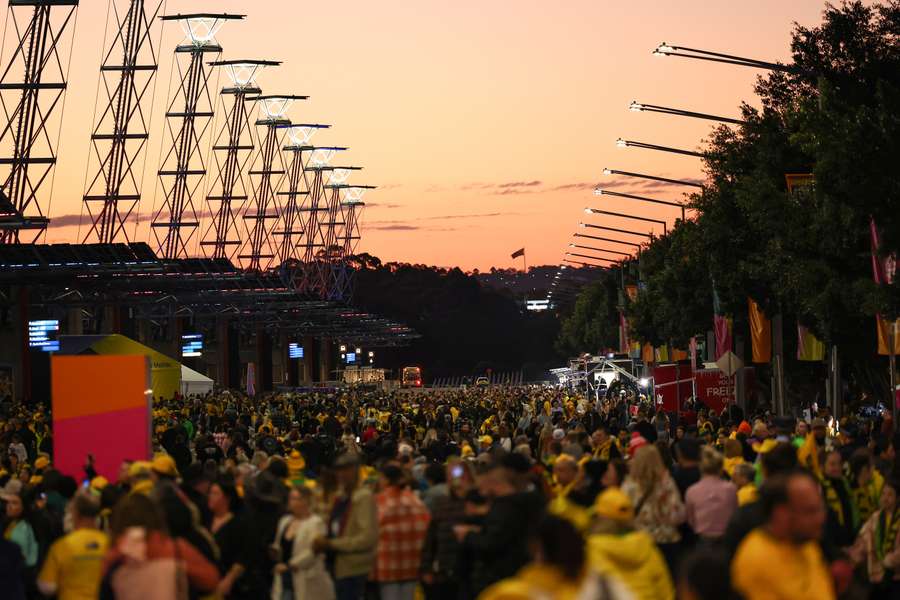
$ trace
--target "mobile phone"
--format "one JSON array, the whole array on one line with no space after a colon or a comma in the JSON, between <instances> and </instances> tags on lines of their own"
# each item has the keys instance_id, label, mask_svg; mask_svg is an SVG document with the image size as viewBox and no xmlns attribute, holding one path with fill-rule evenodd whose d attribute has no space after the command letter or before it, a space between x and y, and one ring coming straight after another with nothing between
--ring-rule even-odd
<instances>
[{"instance_id":1,"label":"mobile phone","mask_svg":"<svg viewBox=\"0 0 900 600\"><path fill-rule=\"evenodd\" d=\"M455 465L451 470L451 476L455 478L459 478L463 476L464 471L462 465Z\"/></svg>"},{"instance_id":2,"label":"mobile phone","mask_svg":"<svg viewBox=\"0 0 900 600\"><path fill-rule=\"evenodd\" d=\"M360 437L358 436L357 435L355 439L356 443L360 443Z\"/></svg>"}]
</instances>

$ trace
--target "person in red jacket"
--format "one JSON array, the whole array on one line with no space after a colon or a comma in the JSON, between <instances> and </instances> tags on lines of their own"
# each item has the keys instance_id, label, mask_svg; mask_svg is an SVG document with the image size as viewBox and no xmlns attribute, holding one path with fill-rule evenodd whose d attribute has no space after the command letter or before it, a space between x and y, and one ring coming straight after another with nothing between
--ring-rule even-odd
<instances>
[{"instance_id":1,"label":"person in red jacket","mask_svg":"<svg viewBox=\"0 0 900 600\"><path fill-rule=\"evenodd\" d=\"M116 506L111 519L111 546L104 560L100 600L169 600L173 598L192 597L213 592L219 581L219 573L216 567L183 538L171 538L166 531L164 518L156 504L144 494L132 494L122 499Z\"/></svg>"}]
</instances>

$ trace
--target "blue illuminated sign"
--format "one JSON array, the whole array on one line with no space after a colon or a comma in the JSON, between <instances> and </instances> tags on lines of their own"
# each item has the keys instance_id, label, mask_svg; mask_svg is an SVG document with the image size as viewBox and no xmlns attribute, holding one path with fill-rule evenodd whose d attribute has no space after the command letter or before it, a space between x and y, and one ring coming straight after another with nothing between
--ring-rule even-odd
<instances>
[{"instance_id":1,"label":"blue illuminated sign","mask_svg":"<svg viewBox=\"0 0 900 600\"><path fill-rule=\"evenodd\" d=\"M352 363L356 361L356 353L346 353L346 362L348 363Z\"/></svg>"},{"instance_id":2,"label":"blue illuminated sign","mask_svg":"<svg viewBox=\"0 0 900 600\"><path fill-rule=\"evenodd\" d=\"M293 359L297 359L304 358L304 348L296 343L289 343L289 358Z\"/></svg>"},{"instance_id":3,"label":"blue illuminated sign","mask_svg":"<svg viewBox=\"0 0 900 600\"><path fill-rule=\"evenodd\" d=\"M203 334L187 334L182 336L182 357L198 357L202 356L203 344Z\"/></svg>"},{"instance_id":4,"label":"blue illuminated sign","mask_svg":"<svg viewBox=\"0 0 900 600\"><path fill-rule=\"evenodd\" d=\"M38 348L45 352L50 352L59 351L60 345L57 337L59 330L59 320L36 320L34 321L29 321L29 328L28 341L29 347Z\"/></svg>"}]
</instances>

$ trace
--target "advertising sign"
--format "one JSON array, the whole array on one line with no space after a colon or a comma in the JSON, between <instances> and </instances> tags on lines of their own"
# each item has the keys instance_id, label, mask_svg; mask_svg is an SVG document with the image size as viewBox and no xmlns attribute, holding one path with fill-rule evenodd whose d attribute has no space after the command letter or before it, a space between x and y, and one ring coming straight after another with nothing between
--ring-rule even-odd
<instances>
[{"instance_id":1,"label":"advertising sign","mask_svg":"<svg viewBox=\"0 0 900 600\"><path fill-rule=\"evenodd\" d=\"M116 480L120 464L126 460L147 460L151 455L151 417L150 360L147 356L137 355L104 356L94 355L68 356L54 355L51 360L51 384L54 442L53 464L63 473L81 480L88 455L93 455L95 471L112 481Z\"/></svg>"}]
</instances>

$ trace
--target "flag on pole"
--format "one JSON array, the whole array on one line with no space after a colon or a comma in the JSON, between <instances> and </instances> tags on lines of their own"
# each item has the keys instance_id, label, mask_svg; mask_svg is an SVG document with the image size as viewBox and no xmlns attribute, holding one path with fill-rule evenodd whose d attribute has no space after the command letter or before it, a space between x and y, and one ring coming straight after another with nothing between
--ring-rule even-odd
<instances>
[{"instance_id":1,"label":"flag on pole","mask_svg":"<svg viewBox=\"0 0 900 600\"><path fill-rule=\"evenodd\" d=\"M525 248L522 248L512 253L511 258L514 259L525 255Z\"/></svg>"},{"instance_id":2,"label":"flag on pole","mask_svg":"<svg viewBox=\"0 0 900 600\"><path fill-rule=\"evenodd\" d=\"M732 334L733 322L731 317L725 315L721 305L720 299L714 281L713 284L713 291L714 329L716 345L714 355L716 361L724 354L732 349Z\"/></svg>"}]
</instances>

